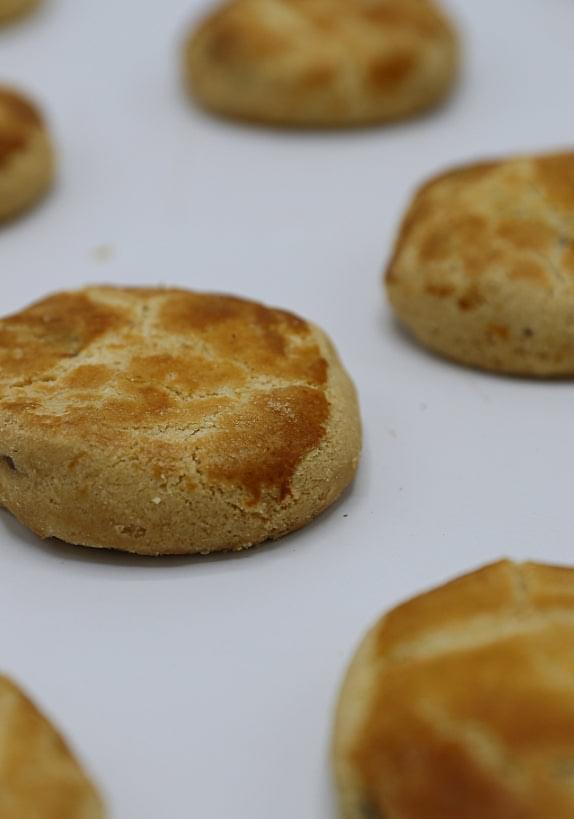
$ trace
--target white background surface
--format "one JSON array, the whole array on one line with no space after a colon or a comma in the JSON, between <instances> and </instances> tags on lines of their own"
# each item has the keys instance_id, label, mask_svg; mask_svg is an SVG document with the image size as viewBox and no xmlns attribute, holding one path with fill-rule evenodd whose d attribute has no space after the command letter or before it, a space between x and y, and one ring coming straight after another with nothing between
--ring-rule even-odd
<instances>
[{"instance_id":1,"label":"white background surface","mask_svg":"<svg viewBox=\"0 0 574 819\"><path fill-rule=\"evenodd\" d=\"M365 424L365 453L356 485L337 506L303 532L239 558L143 560L40 542L6 514L0 513L0 667L21 681L71 738L106 793L113 819L334 819L328 774L327 749L334 696L349 655L363 631L384 608L457 572L505 554L572 563L572 386L505 379L467 371L429 356L398 333L384 304L380 276L400 214L415 183L446 164L503 152L568 145L574 125L572 97L574 6L570 0L449 0L466 35L466 76L451 105L431 116L405 125L346 134L283 134L216 122L189 107L178 85L176 49L194 0L52 0L39 15L0 33L0 76L32 91L43 103L57 135L62 164L58 191L32 215L0 232L0 312L12 311L50 291L89 282L168 283L239 293L295 310L323 325L332 335L359 388ZM110 246L111 257L103 262L95 248Z\"/></svg>"}]
</instances>

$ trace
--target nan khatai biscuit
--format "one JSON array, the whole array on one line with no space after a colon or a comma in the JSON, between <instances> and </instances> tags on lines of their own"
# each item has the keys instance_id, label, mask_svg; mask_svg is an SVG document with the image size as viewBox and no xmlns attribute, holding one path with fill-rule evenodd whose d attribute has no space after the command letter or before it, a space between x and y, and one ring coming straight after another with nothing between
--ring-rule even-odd
<instances>
[{"instance_id":1,"label":"nan khatai biscuit","mask_svg":"<svg viewBox=\"0 0 574 819\"><path fill-rule=\"evenodd\" d=\"M0 323L0 503L43 538L54 536L70 543L154 555L239 550L299 528L332 504L353 478L359 457L361 430L355 390L328 338L319 329L292 314L238 298L173 290L99 288L55 295Z\"/></svg>"},{"instance_id":2,"label":"nan khatai biscuit","mask_svg":"<svg viewBox=\"0 0 574 819\"><path fill-rule=\"evenodd\" d=\"M47 127L41 114L34 104L13 89L0 86L0 220L10 219L33 205L42 198L52 184L55 166L54 153Z\"/></svg>"},{"instance_id":3,"label":"nan khatai biscuit","mask_svg":"<svg viewBox=\"0 0 574 819\"><path fill-rule=\"evenodd\" d=\"M18 17L25 15L39 5L39 0L0 0L0 24Z\"/></svg>"},{"instance_id":4,"label":"nan khatai biscuit","mask_svg":"<svg viewBox=\"0 0 574 819\"><path fill-rule=\"evenodd\" d=\"M339 705L334 746L336 774L344 819L544 819L572 819L574 810L574 570L534 564L518 565L505 561L487 567L412 600L388 613L368 634L351 665Z\"/></svg>"},{"instance_id":5,"label":"nan khatai biscuit","mask_svg":"<svg viewBox=\"0 0 574 819\"><path fill-rule=\"evenodd\" d=\"M190 93L206 108L222 115L269 124L302 127L357 126L409 117L442 101L453 85L458 69L457 37L451 23L431 0L231 0L206 18L190 36L185 46L184 71Z\"/></svg>"},{"instance_id":6,"label":"nan khatai biscuit","mask_svg":"<svg viewBox=\"0 0 574 819\"><path fill-rule=\"evenodd\" d=\"M419 191L404 221L387 275L387 292L399 318L421 342L433 350L461 363L499 372L536 376L574 376L574 152L533 157L525 157L464 167L435 178Z\"/></svg>"},{"instance_id":7,"label":"nan khatai biscuit","mask_svg":"<svg viewBox=\"0 0 574 819\"><path fill-rule=\"evenodd\" d=\"M63 740L54 728L21 691L8 678L0 677L0 819L104 819L104 810L95 789Z\"/></svg>"}]
</instances>

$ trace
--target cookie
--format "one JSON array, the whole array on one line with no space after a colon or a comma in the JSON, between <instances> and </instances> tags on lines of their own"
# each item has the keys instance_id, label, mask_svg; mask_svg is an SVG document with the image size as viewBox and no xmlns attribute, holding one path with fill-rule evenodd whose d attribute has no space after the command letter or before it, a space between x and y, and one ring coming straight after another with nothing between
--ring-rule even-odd
<instances>
[{"instance_id":1,"label":"cookie","mask_svg":"<svg viewBox=\"0 0 574 819\"><path fill-rule=\"evenodd\" d=\"M0 0L0 24L4 22L26 14L34 9L39 4L39 0Z\"/></svg>"},{"instance_id":2,"label":"cookie","mask_svg":"<svg viewBox=\"0 0 574 819\"><path fill-rule=\"evenodd\" d=\"M358 126L410 117L441 102L451 90L458 72L458 44L454 28L432 0L232 0L213 12L190 34L184 49L184 75L189 92L204 107L220 115L274 125L305 127L325 127Z\"/></svg>"},{"instance_id":3,"label":"cookie","mask_svg":"<svg viewBox=\"0 0 574 819\"><path fill-rule=\"evenodd\" d=\"M574 570L531 563L521 564L503 561L481 569L398 606L377 623L364 640L351 665L340 699L335 730L334 759L343 817L349 819L569 819L574 813L573 767L574 751Z\"/></svg>"},{"instance_id":4,"label":"cookie","mask_svg":"<svg viewBox=\"0 0 574 819\"><path fill-rule=\"evenodd\" d=\"M104 811L96 791L64 741L54 728L12 681L0 675L0 816L4 819L103 819Z\"/></svg>"},{"instance_id":5,"label":"cookie","mask_svg":"<svg viewBox=\"0 0 574 819\"><path fill-rule=\"evenodd\" d=\"M34 104L13 89L0 86L0 220L10 219L38 202L45 194L53 182L55 164L54 153L47 127L41 114Z\"/></svg>"},{"instance_id":6,"label":"cookie","mask_svg":"<svg viewBox=\"0 0 574 819\"><path fill-rule=\"evenodd\" d=\"M0 503L43 538L56 537L73 544L116 549L147 555L198 553L242 549L302 527L332 503L353 479L359 457L361 430L355 390L325 333L293 314L234 297L177 290L94 287L82 291L58 294L0 322Z\"/></svg>"},{"instance_id":7,"label":"cookie","mask_svg":"<svg viewBox=\"0 0 574 819\"><path fill-rule=\"evenodd\" d=\"M387 292L398 317L420 342L436 352L461 363L497 372L541 377L574 376L574 152L496 161L459 168L430 181L419 191L403 223L387 275Z\"/></svg>"}]
</instances>

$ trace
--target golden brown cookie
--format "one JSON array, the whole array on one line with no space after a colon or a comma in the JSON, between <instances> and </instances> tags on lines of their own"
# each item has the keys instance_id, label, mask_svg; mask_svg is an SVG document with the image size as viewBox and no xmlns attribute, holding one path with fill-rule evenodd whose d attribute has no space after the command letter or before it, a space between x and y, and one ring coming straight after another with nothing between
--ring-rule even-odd
<instances>
[{"instance_id":1,"label":"golden brown cookie","mask_svg":"<svg viewBox=\"0 0 574 819\"><path fill-rule=\"evenodd\" d=\"M32 206L46 193L54 178L54 153L46 125L40 113L32 103L16 91L5 87L0 87L0 220L9 219Z\"/></svg>"},{"instance_id":2,"label":"golden brown cookie","mask_svg":"<svg viewBox=\"0 0 574 819\"><path fill-rule=\"evenodd\" d=\"M574 570L531 563L520 564L502 560L413 599L388 613L367 635L352 663L341 694L336 724L334 757L342 814L347 819L545 819L572 819L574 808Z\"/></svg>"},{"instance_id":3,"label":"golden brown cookie","mask_svg":"<svg viewBox=\"0 0 574 819\"><path fill-rule=\"evenodd\" d=\"M456 169L434 179L421 188L405 218L387 274L387 293L399 318L421 343L449 358L473 366L506 373L537 376L565 376L574 374L574 152L491 162Z\"/></svg>"},{"instance_id":4,"label":"golden brown cookie","mask_svg":"<svg viewBox=\"0 0 574 819\"><path fill-rule=\"evenodd\" d=\"M104 811L95 789L63 740L48 721L19 689L8 678L0 677L0 819L103 819Z\"/></svg>"},{"instance_id":5,"label":"golden brown cookie","mask_svg":"<svg viewBox=\"0 0 574 819\"><path fill-rule=\"evenodd\" d=\"M0 24L12 19L26 14L34 9L39 4L39 0L0 0Z\"/></svg>"},{"instance_id":6,"label":"golden brown cookie","mask_svg":"<svg viewBox=\"0 0 574 819\"><path fill-rule=\"evenodd\" d=\"M408 117L439 103L449 92L457 75L458 61L457 37L450 23L432 0L231 0L206 18L190 35L185 45L184 74L190 93L206 108L222 115L269 124L302 127L356 126Z\"/></svg>"},{"instance_id":7,"label":"golden brown cookie","mask_svg":"<svg viewBox=\"0 0 574 819\"><path fill-rule=\"evenodd\" d=\"M154 555L239 550L303 526L333 502L353 478L359 457L361 430L355 391L330 341L320 329L289 313L237 298L178 290L97 287L55 295L0 323L0 503L43 538L54 536L70 543Z\"/></svg>"}]
</instances>

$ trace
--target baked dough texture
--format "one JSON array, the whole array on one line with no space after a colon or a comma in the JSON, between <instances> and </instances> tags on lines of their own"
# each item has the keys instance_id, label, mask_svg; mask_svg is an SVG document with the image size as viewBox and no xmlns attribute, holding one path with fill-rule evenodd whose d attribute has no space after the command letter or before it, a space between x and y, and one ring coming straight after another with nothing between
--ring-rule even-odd
<instances>
[{"instance_id":1,"label":"baked dough texture","mask_svg":"<svg viewBox=\"0 0 574 819\"><path fill-rule=\"evenodd\" d=\"M574 570L531 563L521 564L503 561L481 569L416 598L391 611L370 631L352 662L341 696L335 730L334 758L343 817L350 819L572 819L574 810Z\"/></svg>"},{"instance_id":2,"label":"baked dough texture","mask_svg":"<svg viewBox=\"0 0 574 819\"><path fill-rule=\"evenodd\" d=\"M408 117L441 102L451 89L458 74L458 43L453 26L431 0L230 0L206 18L186 41L184 57L185 78L190 92L203 106L221 115L274 125L303 127L356 126Z\"/></svg>"},{"instance_id":3,"label":"baked dough texture","mask_svg":"<svg viewBox=\"0 0 574 819\"><path fill-rule=\"evenodd\" d=\"M421 343L452 360L484 369L512 374L545 377L574 375L574 152L525 157L461 167L434 179L421 188L405 218L387 274L387 293L399 318Z\"/></svg>"},{"instance_id":4,"label":"baked dough texture","mask_svg":"<svg viewBox=\"0 0 574 819\"><path fill-rule=\"evenodd\" d=\"M0 23L1 23L26 14L39 5L39 0L0 0Z\"/></svg>"},{"instance_id":5,"label":"baked dough texture","mask_svg":"<svg viewBox=\"0 0 574 819\"><path fill-rule=\"evenodd\" d=\"M45 122L35 105L13 89L0 86L0 220L10 219L35 204L47 191L53 182L55 165L54 152Z\"/></svg>"},{"instance_id":6,"label":"baked dough texture","mask_svg":"<svg viewBox=\"0 0 574 819\"><path fill-rule=\"evenodd\" d=\"M71 543L148 554L178 554L241 549L299 528L320 513L337 498L353 478L359 458L361 429L355 390L324 332L290 313L237 298L179 290L94 287L82 291L57 294L0 323L0 503L43 538L54 536Z\"/></svg>"},{"instance_id":7,"label":"baked dough texture","mask_svg":"<svg viewBox=\"0 0 574 819\"><path fill-rule=\"evenodd\" d=\"M52 726L15 684L6 677L0 676L0 819L103 819L104 811L97 793L80 766L63 740Z\"/></svg>"}]
</instances>

